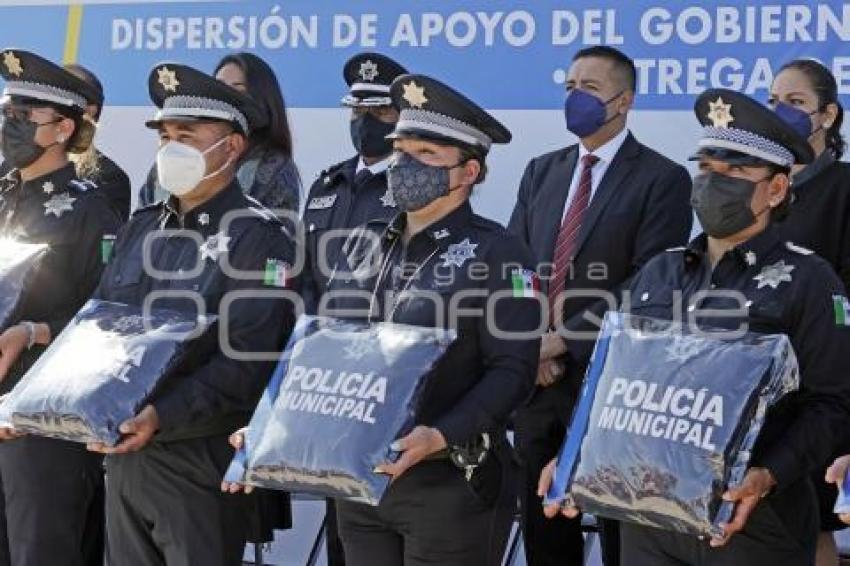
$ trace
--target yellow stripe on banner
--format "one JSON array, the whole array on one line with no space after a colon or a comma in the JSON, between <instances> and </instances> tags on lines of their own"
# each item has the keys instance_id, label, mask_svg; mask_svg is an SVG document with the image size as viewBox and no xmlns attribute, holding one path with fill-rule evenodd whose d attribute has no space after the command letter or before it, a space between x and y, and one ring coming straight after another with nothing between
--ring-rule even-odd
<instances>
[{"instance_id":1,"label":"yellow stripe on banner","mask_svg":"<svg viewBox=\"0 0 850 566\"><path fill-rule=\"evenodd\" d=\"M78 62L77 61L83 10L83 5L71 3L68 8L68 16L63 61L64 64L70 64Z\"/></svg>"}]
</instances>

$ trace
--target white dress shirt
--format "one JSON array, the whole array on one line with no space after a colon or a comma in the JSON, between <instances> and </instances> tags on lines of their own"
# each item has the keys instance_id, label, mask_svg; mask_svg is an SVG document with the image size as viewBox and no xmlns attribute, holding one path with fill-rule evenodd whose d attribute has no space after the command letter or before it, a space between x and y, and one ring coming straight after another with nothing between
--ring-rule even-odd
<instances>
[{"instance_id":1,"label":"white dress shirt","mask_svg":"<svg viewBox=\"0 0 850 566\"><path fill-rule=\"evenodd\" d=\"M358 161L356 169L356 173L358 173L364 169L369 169L373 176L381 173L387 170L391 156L384 159L369 166L367 166L361 156Z\"/></svg>"},{"instance_id":2,"label":"white dress shirt","mask_svg":"<svg viewBox=\"0 0 850 566\"><path fill-rule=\"evenodd\" d=\"M584 156L591 153L600 159L595 164L591 170L591 191L589 203L591 202L602 179L611 163L625 141L629 133L629 129L625 128L613 138L592 152L588 151L580 141L578 147L578 157L567 196L564 209L562 216L562 223L565 218L571 204L578 189L582 170L582 160Z\"/></svg>"}]
</instances>

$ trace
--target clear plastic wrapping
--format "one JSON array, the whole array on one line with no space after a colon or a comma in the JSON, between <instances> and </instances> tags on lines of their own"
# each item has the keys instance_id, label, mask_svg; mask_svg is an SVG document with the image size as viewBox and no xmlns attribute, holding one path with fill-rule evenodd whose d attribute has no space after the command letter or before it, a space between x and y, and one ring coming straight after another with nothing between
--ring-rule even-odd
<instances>
[{"instance_id":1,"label":"clear plastic wrapping","mask_svg":"<svg viewBox=\"0 0 850 566\"><path fill-rule=\"evenodd\" d=\"M141 307L90 299L24 376L0 406L0 416L18 431L79 442L100 442L115 445L121 436L118 429L122 422L136 415L160 383L179 367L196 337L209 331L216 317L191 314L169 309L152 309L144 313Z\"/></svg>"},{"instance_id":2,"label":"clear plastic wrapping","mask_svg":"<svg viewBox=\"0 0 850 566\"><path fill-rule=\"evenodd\" d=\"M606 315L573 417L570 431L559 455L555 476L546 501L576 505L591 514L689 534L708 535L718 533L718 524L730 518L734 507L720 498L727 487L740 483L749 466L751 452L770 406L800 385L797 361L789 339L783 335L759 335L751 333L733 338L721 332L691 331L681 324L611 311Z\"/></svg>"},{"instance_id":3,"label":"clear plastic wrapping","mask_svg":"<svg viewBox=\"0 0 850 566\"><path fill-rule=\"evenodd\" d=\"M421 392L433 367L456 337L455 331L395 324L355 322L305 315L300 318L263 397L254 413L245 437L244 448L237 453L225 477L227 481L351 500L377 505L389 482L389 477L374 472L374 467L396 457L390 450L391 443L412 429Z\"/></svg>"}]
</instances>

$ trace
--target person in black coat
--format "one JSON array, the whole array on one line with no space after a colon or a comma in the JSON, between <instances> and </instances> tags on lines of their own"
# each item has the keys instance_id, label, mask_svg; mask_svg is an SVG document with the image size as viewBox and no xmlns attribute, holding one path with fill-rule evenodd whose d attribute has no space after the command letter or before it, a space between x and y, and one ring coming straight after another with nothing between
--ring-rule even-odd
<instances>
[{"instance_id":1,"label":"person in black coat","mask_svg":"<svg viewBox=\"0 0 850 566\"><path fill-rule=\"evenodd\" d=\"M772 84L769 102L779 116L796 129L801 136L807 139L815 155L812 164L794 166L792 192L794 204L787 218L777 226L782 237L811 249L830 263L843 282L845 290L850 289L850 164L840 161L845 149L845 143L840 133L844 111L839 99L836 79L826 67L811 59L803 59L790 62L783 66ZM818 493L821 530L818 553L818 564L834 564L839 560L833 533L845 527L832 511L838 489L824 481L823 475L819 469L812 477ZM850 449L848 444L841 453Z\"/></svg>"},{"instance_id":2,"label":"person in black coat","mask_svg":"<svg viewBox=\"0 0 850 566\"><path fill-rule=\"evenodd\" d=\"M78 176L91 181L104 193L119 217L123 222L128 219L131 206L131 186L129 177L123 169L109 157L92 145L88 151L74 158ZM90 86L92 95L88 101L87 112L95 122L99 121L104 105L104 91L101 82L93 72L79 64L69 64L64 68Z\"/></svg>"},{"instance_id":3,"label":"person in black coat","mask_svg":"<svg viewBox=\"0 0 850 566\"><path fill-rule=\"evenodd\" d=\"M94 291L104 265L103 245L114 238L120 222L101 191L77 176L68 154L87 151L95 129L86 111L88 102L94 95L90 86L62 68L32 52L3 49L0 73L5 82L0 133L7 173L0 180L0 236L32 244L45 244L49 247L33 278L24 290L17 314L9 327L0 330L0 394L7 394L36 362ZM0 426L0 490L0 565L66 564L77 566L95 566L103 563L102 457L86 452L81 444L33 435L15 439L14 431Z\"/></svg>"},{"instance_id":4,"label":"person in black coat","mask_svg":"<svg viewBox=\"0 0 850 566\"><path fill-rule=\"evenodd\" d=\"M621 523L622 566L678 566L682 564L705 566L813 566L815 559L819 523L817 503L810 476L835 452L850 425L850 383L840 368L850 346L850 303L842 283L827 262L806 248L784 240L776 224L792 206L789 189L791 165L810 163L814 155L807 141L763 104L743 94L726 89L709 89L699 96L693 110L704 127L696 155L700 173L694 180L692 203L704 232L687 246L670 249L649 261L633 280L623 310L631 314L681 322L697 333L718 329L788 336L799 366L800 386L767 410L762 427L748 459L748 467L741 481L719 486L724 500L734 504L733 514L710 539L627 522ZM539 487L545 494L554 466L547 466ZM547 514L558 513L558 503L546 507ZM718 357L717 374L728 369ZM693 379L686 370L681 379ZM575 508L563 511L574 516Z\"/></svg>"},{"instance_id":5,"label":"person in black coat","mask_svg":"<svg viewBox=\"0 0 850 566\"><path fill-rule=\"evenodd\" d=\"M611 47L588 48L576 54L567 79L566 126L580 139L580 143L531 159L525 171L508 228L532 249L537 263L551 268L540 267L543 286L548 288L552 312L550 329L562 322L564 333L551 331L544 336L536 389L528 402L518 412L515 419L517 447L523 464L522 517L526 554L530 565L580 565L583 561L583 540L579 522L561 518L549 522L543 517L541 501L536 495L537 480L544 465L558 453L598 330L597 321L612 306L609 300L648 259L669 247L684 244L690 234L692 215L688 202L691 184L687 170L638 142L626 127L626 118L634 99L635 69L631 60ZM603 524L603 555L608 565L617 565L617 536L614 523ZM553 298L564 291L573 295L558 306Z\"/></svg>"}]
</instances>

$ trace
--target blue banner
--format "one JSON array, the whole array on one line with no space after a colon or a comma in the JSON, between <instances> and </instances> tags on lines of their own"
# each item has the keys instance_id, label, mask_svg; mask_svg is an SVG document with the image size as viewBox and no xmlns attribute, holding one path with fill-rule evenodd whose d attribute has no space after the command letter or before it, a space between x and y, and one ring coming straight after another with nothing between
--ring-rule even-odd
<instances>
[{"instance_id":1,"label":"blue banner","mask_svg":"<svg viewBox=\"0 0 850 566\"><path fill-rule=\"evenodd\" d=\"M563 87L572 54L584 47L603 44L619 48L635 59L639 77L637 108L655 110L690 109L695 95L711 86L733 87L765 100L774 73L783 62L802 56L818 58L834 71L846 105L850 87L850 4L833 0L814 3L783 1L674 2L602 0L511 2L503 0L445 0L438 2L383 0L348 2L324 0L291 0L286 2L246 1L143 2L60 2L53 6L22 5L1 8L0 32L6 45L34 49L55 60L74 60L91 68L102 78L111 105L140 106L148 105L146 79L151 66L163 60L182 61L210 71L227 52L247 50L264 57L276 70L291 107L335 108L346 89L340 71L345 60L357 51L377 50L396 58L412 70L440 77L491 109L556 109L563 103Z\"/></svg>"}]
</instances>

